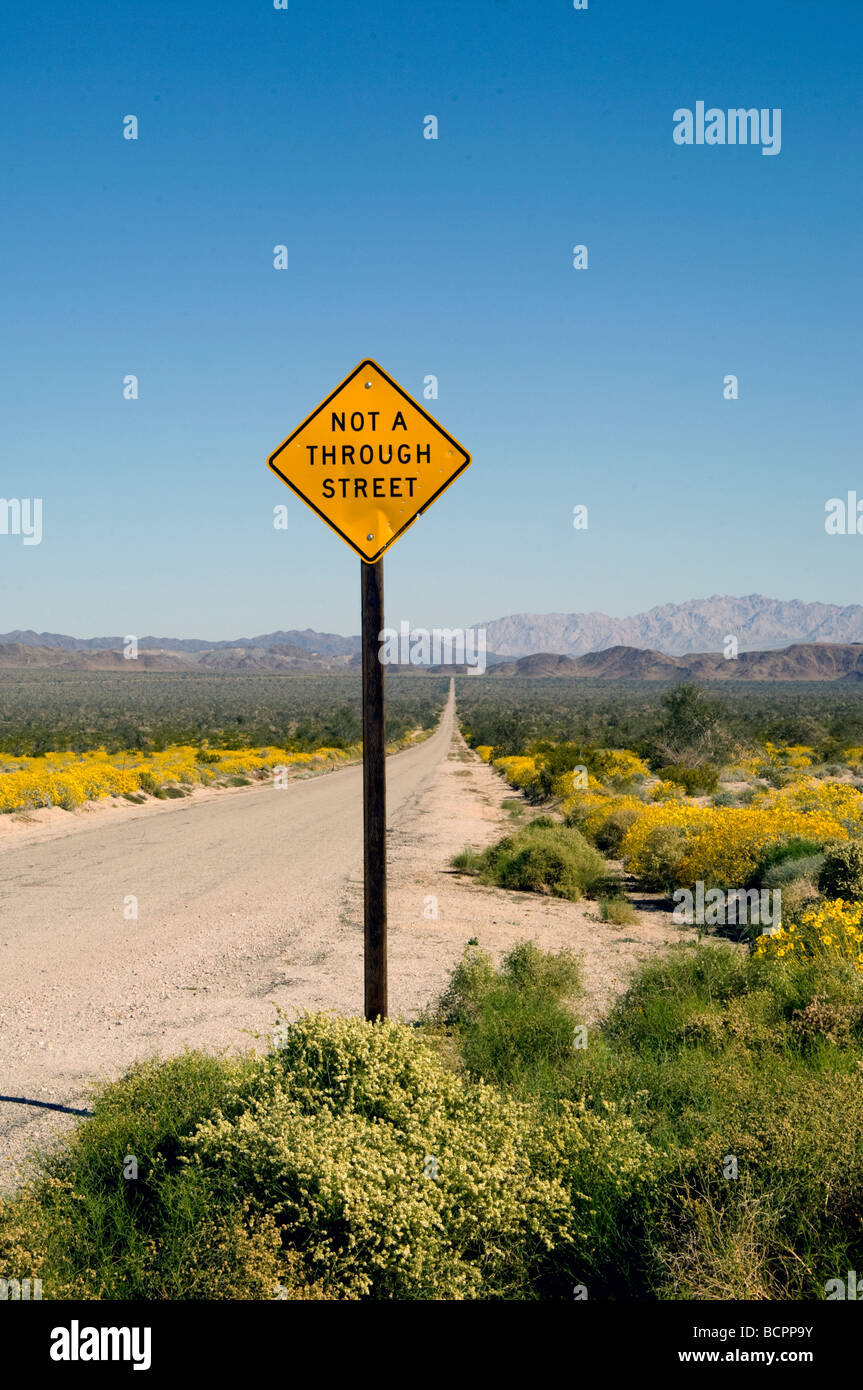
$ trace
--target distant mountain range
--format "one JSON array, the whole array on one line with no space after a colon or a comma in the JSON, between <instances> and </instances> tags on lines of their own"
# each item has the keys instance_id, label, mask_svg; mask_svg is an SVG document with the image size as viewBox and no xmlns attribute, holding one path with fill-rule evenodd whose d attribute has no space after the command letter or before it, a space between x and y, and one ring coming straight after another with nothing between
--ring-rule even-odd
<instances>
[{"instance_id":1,"label":"distant mountain range","mask_svg":"<svg viewBox=\"0 0 863 1390\"><path fill-rule=\"evenodd\" d=\"M659 652L621 645L575 658L555 653L540 653L488 665L488 675L495 678L563 676L612 680L689 681L776 681L863 682L863 644L795 644L780 650L741 653L735 660L718 653L691 653L676 657ZM142 670L256 673L302 673L358 670L361 656L317 656L286 644L269 648L234 646L191 653L141 650L136 660L127 660L119 650L71 650L2 642L0 646L0 671L30 669L136 672ZM390 666L392 673L471 674L465 666Z\"/></svg>"},{"instance_id":2,"label":"distant mountain range","mask_svg":"<svg viewBox=\"0 0 863 1390\"><path fill-rule=\"evenodd\" d=\"M863 641L863 607L778 600L755 594L743 597L719 596L659 606L627 618L614 618L602 613L515 614L476 625L486 629L486 645L492 661L541 653L554 653L574 657L615 647L641 648L673 656L723 650L728 636L736 637L739 652L773 650L795 643L851 643ZM360 651L360 636L344 636L304 629L223 640L145 636L138 639L140 651L197 655L209 652L236 652L242 648L257 653L287 648L316 658L351 657ZM123 651L123 637L76 638L60 634L18 630L0 635L0 643L76 652Z\"/></svg>"},{"instance_id":3,"label":"distant mountain range","mask_svg":"<svg viewBox=\"0 0 863 1390\"><path fill-rule=\"evenodd\" d=\"M487 647L499 656L519 657L533 653L553 652L574 657L619 646L649 649L670 655L723 651L727 636L736 636L739 652L771 650L795 643L845 643L863 641L863 605L844 606L777 600L755 594L743 597L720 596L660 606L631 617L618 619L601 613L520 614L485 622Z\"/></svg>"},{"instance_id":4,"label":"distant mountain range","mask_svg":"<svg viewBox=\"0 0 863 1390\"><path fill-rule=\"evenodd\" d=\"M215 641L201 639L162 638L151 636L139 637L138 642L140 650L195 654L212 651L246 648L269 650L275 647L288 647L317 656L349 656L360 651L360 636L347 637L308 630L279 631L257 637ZM113 651L121 653L126 639L120 636L88 638L77 638L55 633L38 633L32 630L17 630L0 635L0 643L72 651Z\"/></svg>"},{"instance_id":5,"label":"distant mountain range","mask_svg":"<svg viewBox=\"0 0 863 1390\"><path fill-rule=\"evenodd\" d=\"M742 653L735 659L728 659L720 653L692 653L676 657L659 652L621 645L575 658L555 653L540 653L488 665L488 675L495 678L564 676L611 680L690 681L794 681L863 682L863 644L797 644L778 650ZM126 660L120 650L71 650L2 642L0 646L0 671L30 669L136 672L141 670L264 673L319 673L359 669L360 656L317 656L285 643L271 648L233 646L196 652L141 650L136 660ZM470 674L465 667L430 666L390 666L392 673Z\"/></svg>"},{"instance_id":6,"label":"distant mountain range","mask_svg":"<svg viewBox=\"0 0 863 1390\"><path fill-rule=\"evenodd\" d=\"M751 594L745 597L720 596L661 606L629 618L616 619L600 613L574 614L514 615L485 623L488 667L496 674L562 674L628 679L857 680L861 669L861 650L854 645L863 642L863 606L782 601ZM91 670L332 671L349 669L359 664L360 638L304 629L220 641L145 636L138 639L139 655L134 663L123 658L124 637L82 638L20 630L0 635L0 670L29 666ZM730 636L737 642L737 660L724 659Z\"/></svg>"}]
</instances>

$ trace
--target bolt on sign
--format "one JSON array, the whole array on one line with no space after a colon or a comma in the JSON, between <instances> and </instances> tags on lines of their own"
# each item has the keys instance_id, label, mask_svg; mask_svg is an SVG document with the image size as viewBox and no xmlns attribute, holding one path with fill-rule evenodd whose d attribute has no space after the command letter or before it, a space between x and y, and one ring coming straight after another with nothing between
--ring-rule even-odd
<instances>
[{"instance_id":1,"label":"bolt on sign","mask_svg":"<svg viewBox=\"0 0 863 1390\"><path fill-rule=\"evenodd\" d=\"M471 463L470 455L373 360L362 361L269 457L268 466L369 564L374 564L389 547Z\"/></svg>"}]
</instances>

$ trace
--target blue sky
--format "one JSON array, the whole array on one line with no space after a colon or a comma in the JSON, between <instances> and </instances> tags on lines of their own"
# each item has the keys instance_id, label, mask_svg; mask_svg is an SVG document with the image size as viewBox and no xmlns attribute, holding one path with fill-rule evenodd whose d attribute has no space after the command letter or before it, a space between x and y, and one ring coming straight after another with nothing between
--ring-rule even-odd
<instances>
[{"instance_id":1,"label":"blue sky","mask_svg":"<svg viewBox=\"0 0 863 1390\"><path fill-rule=\"evenodd\" d=\"M426 405L473 455L473 466L386 555L387 620L455 625L518 612L602 610L617 615L718 592L846 603L863 601L863 536L826 536L825 500L863 487L860 441L860 8L856 3L759 0L568 3L365 0L215 3L22 7L4 18L0 255L6 304L0 414L3 497L42 497L45 535L37 547L0 534L0 628L223 638L294 627L358 631L358 558L267 471L266 457L363 356L371 356L420 400L426 373L439 377L439 399ZM782 153L766 158L757 146L676 146L672 112L700 100L717 107L782 108ZM289 504L288 532L273 530L272 508ZM572 530L574 505L589 506L589 530ZM588 245L589 270L572 269L574 244ZM140 399L123 400L123 377L138 375ZM723 400L723 377L739 376L739 400ZM288 245L289 269L273 269L273 246ZM122 139L125 115L138 116L139 140ZM439 117L439 140L423 139L425 115Z\"/></svg>"}]
</instances>

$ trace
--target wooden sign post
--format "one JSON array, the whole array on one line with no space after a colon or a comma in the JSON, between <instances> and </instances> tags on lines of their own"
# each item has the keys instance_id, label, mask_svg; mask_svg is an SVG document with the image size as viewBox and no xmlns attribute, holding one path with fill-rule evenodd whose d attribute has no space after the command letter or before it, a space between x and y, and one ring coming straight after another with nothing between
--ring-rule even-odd
<instances>
[{"instance_id":1,"label":"wooden sign post","mask_svg":"<svg viewBox=\"0 0 863 1390\"><path fill-rule=\"evenodd\" d=\"M366 359L313 411L268 459L268 466L361 557L364 857L364 1016L370 1020L387 1017L386 814L384 666L380 659L380 640L384 628L383 553L470 463L470 455L411 397L371 359Z\"/></svg>"},{"instance_id":2,"label":"wooden sign post","mask_svg":"<svg viewBox=\"0 0 863 1390\"><path fill-rule=\"evenodd\" d=\"M379 639L384 626L383 563L381 558L373 565L361 564L362 645L364 870L364 995L365 1017L371 1019L387 1017L387 955L385 707L384 667L379 658Z\"/></svg>"}]
</instances>

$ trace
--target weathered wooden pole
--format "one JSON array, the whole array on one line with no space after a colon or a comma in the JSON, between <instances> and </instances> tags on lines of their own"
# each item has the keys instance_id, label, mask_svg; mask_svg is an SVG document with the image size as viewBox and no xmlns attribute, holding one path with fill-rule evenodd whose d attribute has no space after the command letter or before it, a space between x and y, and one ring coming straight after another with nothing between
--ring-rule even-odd
<instances>
[{"instance_id":1,"label":"weathered wooden pole","mask_svg":"<svg viewBox=\"0 0 863 1390\"><path fill-rule=\"evenodd\" d=\"M364 871L364 1002L366 1019L387 1018L386 808L384 664L379 659L380 637L384 624L383 564L382 558L372 565L361 561L363 749Z\"/></svg>"}]
</instances>

